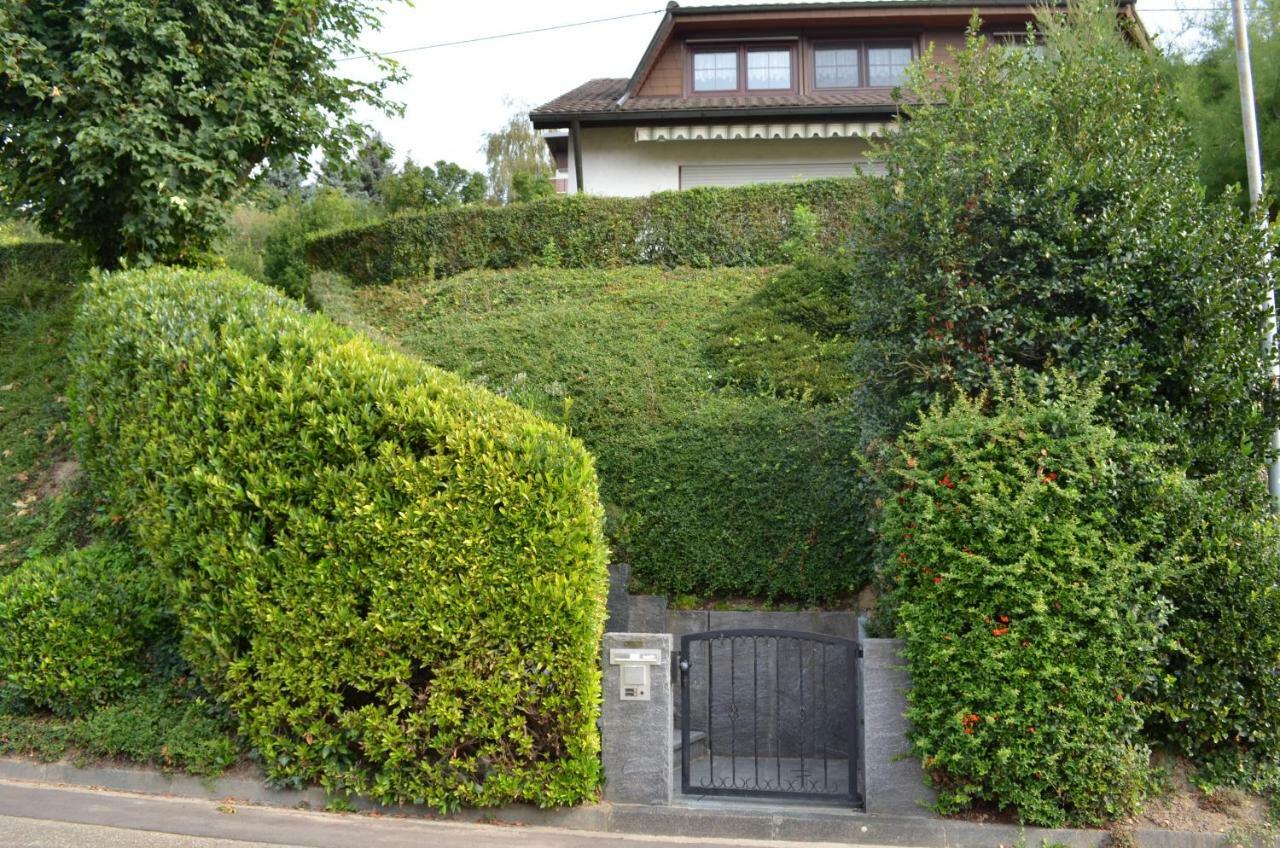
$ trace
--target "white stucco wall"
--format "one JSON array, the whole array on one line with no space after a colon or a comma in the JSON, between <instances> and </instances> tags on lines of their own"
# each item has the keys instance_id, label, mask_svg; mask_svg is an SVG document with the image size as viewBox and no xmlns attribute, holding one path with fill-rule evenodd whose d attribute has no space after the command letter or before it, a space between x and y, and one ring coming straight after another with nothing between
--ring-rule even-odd
<instances>
[{"instance_id":1,"label":"white stucco wall","mask_svg":"<svg viewBox=\"0 0 1280 848\"><path fill-rule=\"evenodd\" d=\"M655 191L680 189L679 165L757 163L792 164L841 162L865 163L868 144L865 140L846 138L824 139L751 139L636 142L634 127L606 127L582 129L583 179L586 193L610 196L643 196ZM577 191L572 144L569 151L569 192Z\"/></svg>"}]
</instances>

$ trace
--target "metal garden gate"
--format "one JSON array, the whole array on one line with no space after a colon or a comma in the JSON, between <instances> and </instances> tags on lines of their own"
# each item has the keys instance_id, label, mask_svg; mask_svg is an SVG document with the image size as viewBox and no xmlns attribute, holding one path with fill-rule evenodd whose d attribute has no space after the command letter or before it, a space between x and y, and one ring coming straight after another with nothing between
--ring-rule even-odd
<instances>
[{"instance_id":1,"label":"metal garden gate","mask_svg":"<svg viewBox=\"0 0 1280 848\"><path fill-rule=\"evenodd\" d=\"M711 631L683 636L677 663L680 677L681 791L697 795L740 795L828 800L862 806L860 755L862 739L858 646L855 640L797 631L753 629Z\"/></svg>"}]
</instances>

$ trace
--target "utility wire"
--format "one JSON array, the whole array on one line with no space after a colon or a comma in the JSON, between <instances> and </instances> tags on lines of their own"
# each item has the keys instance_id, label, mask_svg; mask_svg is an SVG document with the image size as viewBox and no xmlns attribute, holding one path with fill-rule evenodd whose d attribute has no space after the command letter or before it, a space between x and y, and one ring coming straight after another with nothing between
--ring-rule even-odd
<instances>
[{"instance_id":1,"label":"utility wire","mask_svg":"<svg viewBox=\"0 0 1280 848\"><path fill-rule=\"evenodd\" d=\"M508 38L573 28L607 22L646 16L665 12L666 8L568 23L532 29L490 35L404 48L372 54L378 56L389 56ZM1185 6L1181 7L1145 7L1137 10L1140 14L1144 12L1199 12L1230 11L1230 6L1210 6L1198 7ZM339 58L338 62L369 58L363 55L352 55Z\"/></svg>"},{"instance_id":2,"label":"utility wire","mask_svg":"<svg viewBox=\"0 0 1280 848\"><path fill-rule=\"evenodd\" d=\"M560 30L662 13L666 11L666 8L562 24L538 28L431 44L382 52L376 55L389 56L440 48L463 45L486 41ZM346 61L366 57L358 55L342 57L336 61Z\"/></svg>"}]
</instances>

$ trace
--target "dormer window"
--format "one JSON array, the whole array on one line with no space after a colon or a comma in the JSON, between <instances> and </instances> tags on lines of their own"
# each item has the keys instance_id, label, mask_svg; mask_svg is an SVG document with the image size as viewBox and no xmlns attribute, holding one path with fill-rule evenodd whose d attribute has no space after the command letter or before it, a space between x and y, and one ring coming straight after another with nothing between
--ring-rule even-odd
<instances>
[{"instance_id":1,"label":"dormer window","mask_svg":"<svg viewBox=\"0 0 1280 848\"><path fill-rule=\"evenodd\" d=\"M724 44L692 46L689 77L691 93L746 93L796 91L796 48L791 44L780 45L775 41L762 43Z\"/></svg>"},{"instance_id":2,"label":"dormer window","mask_svg":"<svg viewBox=\"0 0 1280 848\"><path fill-rule=\"evenodd\" d=\"M698 92L725 91L735 91L739 89L738 70L738 50L703 50L693 53L693 91Z\"/></svg>"},{"instance_id":3,"label":"dormer window","mask_svg":"<svg viewBox=\"0 0 1280 848\"><path fill-rule=\"evenodd\" d=\"M913 57L912 47L906 46L878 46L872 45L867 47L868 84L872 86L897 86L905 82L905 72Z\"/></svg>"},{"instance_id":4,"label":"dormer window","mask_svg":"<svg viewBox=\"0 0 1280 848\"><path fill-rule=\"evenodd\" d=\"M832 45L815 48L814 53L815 87L820 89L843 88L854 88L861 85L859 51L855 45Z\"/></svg>"},{"instance_id":5,"label":"dormer window","mask_svg":"<svg viewBox=\"0 0 1280 848\"><path fill-rule=\"evenodd\" d=\"M892 87L905 83L905 70L914 58L914 51L910 42L881 40L870 41L852 40L824 40L814 42L812 49L811 83L814 90L844 90L865 87Z\"/></svg>"},{"instance_id":6,"label":"dormer window","mask_svg":"<svg viewBox=\"0 0 1280 848\"><path fill-rule=\"evenodd\" d=\"M748 48L747 53L747 62L746 89L751 90L788 90L792 88L792 53L791 49L761 48Z\"/></svg>"}]
</instances>

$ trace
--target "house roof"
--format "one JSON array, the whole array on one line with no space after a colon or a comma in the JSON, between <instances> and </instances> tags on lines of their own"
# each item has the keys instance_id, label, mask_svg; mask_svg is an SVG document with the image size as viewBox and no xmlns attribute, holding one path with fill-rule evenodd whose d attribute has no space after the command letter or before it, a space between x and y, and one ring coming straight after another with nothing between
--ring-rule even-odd
<instances>
[{"instance_id":1,"label":"house roof","mask_svg":"<svg viewBox=\"0 0 1280 848\"><path fill-rule=\"evenodd\" d=\"M783 93L772 95L717 95L650 97L621 100L629 81L625 78L603 78L592 80L534 109L530 113L536 127L561 126L564 121L576 119L598 123L631 123L642 119L717 118L776 116L782 111L791 114L838 114L893 113L898 105L890 89L868 89L840 92L818 92L806 94Z\"/></svg>"},{"instance_id":2,"label":"house roof","mask_svg":"<svg viewBox=\"0 0 1280 848\"><path fill-rule=\"evenodd\" d=\"M535 128L562 127L575 120L588 124L629 123L683 119L714 119L794 116L892 114L898 106L891 89L866 89L844 92L810 92L806 94L649 96L634 99L680 21L682 27L701 20L713 25L728 18L738 23L750 19L766 24L808 14L829 19L834 15L872 15L899 10L910 12L937 10L949 16L996 11L997 15L1007 15L1015 9L1030 10L1041 0L845 0L799 3L755 3L682 7L673 0L630 78L596 78L530 111ZM1132 10L1134 0L1116 0L1117 7L1137 20ZM1061 6L1067 0L1047 0ZM1146 41L1144 29L1139 40Z\"/></svg>"}]
</instances>

